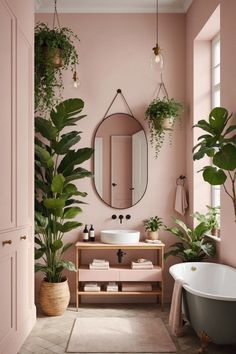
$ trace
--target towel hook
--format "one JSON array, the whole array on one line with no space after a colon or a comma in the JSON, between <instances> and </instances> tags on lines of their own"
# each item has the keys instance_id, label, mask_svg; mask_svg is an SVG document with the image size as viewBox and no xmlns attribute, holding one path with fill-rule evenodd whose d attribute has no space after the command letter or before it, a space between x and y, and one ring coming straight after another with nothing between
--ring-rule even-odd
<instances>
[{"instance_id":1,"label":"towel hook","mask_svg":"<svg viewBox=\"0 0 236 354\"><path fill-rule=\"evenodd\" d=\"M186 177L187 176L181 175L176 179L176 185L184 185Z\"/></svg>"}]
</instances>

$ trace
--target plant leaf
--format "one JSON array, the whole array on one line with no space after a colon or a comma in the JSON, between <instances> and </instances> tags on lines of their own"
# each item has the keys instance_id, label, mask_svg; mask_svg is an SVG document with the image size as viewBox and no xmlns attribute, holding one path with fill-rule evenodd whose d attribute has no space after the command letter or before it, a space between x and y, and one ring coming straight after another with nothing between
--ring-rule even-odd
<instances>
[{"instance_id":1,"label":"plant leaf","mask_svg":"<svg viewBox=\"0 0 236 354\"><path fill-rule=\"evenodd\" d=\"M63 242L59 239L57 241L56 239L53 243L53 245L52 243L50 247L52 251L53 253L54 251L54 253L63 247Z\"/></svg>"},{"instance_id":2,"label":"plant leaf","mask_svg":"<svg viewBox=\"0 0 236 354\"><path fill-rule=\"evenodd\" d=\"M228 112L225 108L221 107L216 107L210 112L209 117L209 123L210 125L214 130L216 132L219 134L221 134L224 129L225 125L227 121L228 116Z\"/></svg>"},{"instance_id":3,"label":"plant leaf","mask_svg":"<svg viewBox=\"0 0 236 354\"><path fill-rule=\"evenodd\" d=\"M216 153L213 159L213 164L220 168L225 170L229 170L234 171L232 170L236 169L236 148L234 145L230 144L226 144Z\"/></svg>"},{"instance_id":4,"label":"plant leaf","mask_svg":"<svg viewBox=\"0 0 236 354\"><path fill-rule=\"evenodd\" d=\"M64 208L65 204L65 200L60 198L48 198L44 200L44 206L48 209L60 209Z\"/></svg>"},{"instance_id":5,"label":"plant leaf","mask_svg":"<svg viewBox=\"0 0 236 354\"><path fill-rule=\"evenodd\" d=\"M54 163L52 158L48 151L44 148L41 147L37 145L35 145L35 153L38 158L39 158L41 162L45 167L50 168L54 166Z\"/></svg>"},{"instance_id":6,"label":"plant leaf","mask_svg":"<svg viewBox=\"0 0 236 354\"><path fill-rule=\"evenodd\" d=\"M226 182L227 177L223 170L217 168L212 166L207 166L203 168L203 177L205 181L212 185L221 185Z\"/></svg>"},{"instance_id":7,"label":"plant leaf","mask_svg":"<svg viewBox=\"0 0 236 354\"><path fill-rule=\"evenodd\" d=\"M49 120L40 117L36 117L35 122L36 133L37 132L39 132L42 136L50 141L53 140L55 140L58 133L58 130L53 126Z\"/></svg>"},{"instance_id":8,"label":"plant leaf","mask_svg":"<svg viewBox=\"0 0 236 354\"><path fill-rule=\"evenodd\" d=\"M52 192L57 193L62 193L64 185L65 179L63 175L61 174L57 174L59 175L55 175L52 182L51 187Z\"/></svg>"},{"instance_id":9,"label":"plant leaf","mask_svg":"<svg viewBox=\"0 0 236 354\"><path fill-rule=\"evenodd\" d=\"M72 146L79 142L81 138L79 134L81 133L77 131L72 131L72 132L62 135L61 140L58 142L54 142L52 146L57 154L62 155L66 154Z\"/></svg>"},{"instance_id":10,"label":"plant leaf","mask_svg":"<svg viewBox=\"0 0 236 354\"><path fill-rule=\"evenodd\" d=\"M65 223L61 226L61 232L65 233L77 228L83 225L82 224L82 223L75 221L69 221Z\"/></svg>"},{"instance_id":11,"label":"plant leaf","mask_svg":"<svg viewBox=\"0 0 236 354\"><path fill-rule=\"evenodd\" d=\"M82 212L82 209L78 207L68 207L70 208L65 208L64 211L63 218L66 219L71 219L75 217L80 213Z\"/></svg>"}]
</instances>

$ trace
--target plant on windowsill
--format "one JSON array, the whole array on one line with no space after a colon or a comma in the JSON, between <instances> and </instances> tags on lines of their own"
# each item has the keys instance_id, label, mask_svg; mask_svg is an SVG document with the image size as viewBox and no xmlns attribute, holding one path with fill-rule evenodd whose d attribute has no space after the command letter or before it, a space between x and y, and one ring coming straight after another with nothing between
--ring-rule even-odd
<instances>
[{"instance_id":1,"label":"plant on windowsill","mask_svg":"<svg viewBox=\"0 0 236 354\"><path fill-rule=\"evenodd\" d=\"M51 110L62 98L63 81L62 76L63 70L71 69L71 71L75 71L75 68L78 63L78 55L73 41L79 41L78 36L72 32L72 30L66 27L59 28L55 27L51 30L45 23L38 23L35 29L35 110L43 112Z\"/></svg>"},{"instance_id":2,"label":"plant on windowsill","mask_svg":"<svg viewBox=\"0 0 236 354\"><path fill-rule=\"evenodd\" d=\"M211 185L222 185L226 193L232 201L235 219L236 223L236 133L236 125L229 124L232 114L230 116L226 109L222 107L216 107L210 112L208 120L201 120L193 127L198 127L204 131L204 134L198 138L199 142L193 147L193 160L200 160L206 155L212 159L212 165L203 166L203 179ZM226 185L227 180L230 182Z\"/></svg>"},{"instance_id":3,"label":"plant on windowsill","mask_svg":"<svg viewBox=\"0 0 236 354\"><path fill-rule=\"evenodd\" d=\"M209 230L209 226L204 222L199 223L195 228L191 229L182 221L179 219L174 219L175 223L178 227L166 228L166 231L168 231L177 237L180 241L170 246L170 250L165 253L165 260L170 256L174 256L180 258L184 262L198 262L204 260L207 256L212 257L216 254L216 249L214 241L210 241L206 239L205 234Z\"/></svg>"},{"instance_id":4,"label":"plant on windowsill","mask_svg":"<svg viewBox=\"0 0 236 354\"><path fill-rule=\"evenodd\" d=\"M149 126L151 136L150 139L151 144L155 149L155 158L157 158L164 141L165 133L167 130L171 133L174 127L176 121L179 117L183 109L183 105L172 98L163 97L162 99L158 98L154 99L148 107L145 113L145 116Z\"/></svg>"},{"instance_id":5,"label":"plant on windowsill","mask_svg":"<svg viewBox=\"0 0 236 354\"><path fill-rule=\"evenodd\" d=\"M79 142L81 138L80 133L77 129L69 132L69 128L75 126L77 122L86 116L80 114L83 108L84 104L81 99L69 99L59 104L51 111L49 119L41 117L36 117L35 122L36 133L35 146L35 241L36 245L35 252L35 258L43 261L35 264L35 271L41 271L44 275L44 281L42 281L40 292L40 304L44 313L48 315L59 315L63 313L67 307L69 302L69 290L67 281L63 275L64 270L76 271L74 264L63 259L65 252L74 244L70 243L64 243L63 239L66 233L77 228L82 225L80 222L73 220L82 210L77 204L85 203L77 199L79 197L86 197L87 193L79 191L76 185L71 181L76 181L82 178L91 176L90 172L79 166L93 155L93 149L89 148L75 148L75 144Z\"/></svg>"},{"instance_id":6,"label":"plant on windowsill","mask_svg":"<svg viewBox=\"0 0 236 354\"><path fill-rule=\"evenodd\" d=\"M220 207L212 207L207 205L208 212L205 214L204 214L197 212L193 213L193 217L197 219L199 222L203 222L207 224L205 225L208 225L208 231L210 231L212 236L219 236L220 226L219 222L220 214Z\"/></svg>"},{"instance_id":7,"label":"plant on windowsill","mask_svg":"<svg viewBox=\"0 0 236 354\"><path fill-rule=\"evenodd\" d=\"M162 220L162 218L157 217L159 216L155 216L144 220L144 223L145 231L149 232L148 233L147 238L151 240L157 240L158 238L158 230L160 230L164 228L165 226Z\"/></svg>"}]
</instances>

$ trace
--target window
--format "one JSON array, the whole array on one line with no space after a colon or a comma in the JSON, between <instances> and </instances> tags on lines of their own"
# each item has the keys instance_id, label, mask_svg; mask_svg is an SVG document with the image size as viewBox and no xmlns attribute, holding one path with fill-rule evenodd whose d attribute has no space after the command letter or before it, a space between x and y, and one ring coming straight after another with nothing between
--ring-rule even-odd
<instances>
[{"instance_id":1,"label":"window","mask_svg":"<svg viewBox=\"0 0 236 354\"><path fill-rule=\"evenodd\" d=\"M212 108L221 106L220 105L220 64L221 59L220 54L220 34L219 34L213 38L212 43L212 85L211 89L212 93ZM220 186L212 186L211 195L211 203L213 207L220 206Z\"/></svg>"}]
</instances>

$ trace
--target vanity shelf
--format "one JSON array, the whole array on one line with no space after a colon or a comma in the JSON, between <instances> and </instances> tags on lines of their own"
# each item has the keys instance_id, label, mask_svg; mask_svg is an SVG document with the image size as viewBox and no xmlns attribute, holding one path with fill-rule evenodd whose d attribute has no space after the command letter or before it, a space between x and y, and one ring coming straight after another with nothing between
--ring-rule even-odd
<instances>
[{"instance_id":1,"label":"vanity shelf","mask_svg":"<svg viewBox=\"0 0 236 354\"><path fill-rule=\"evenodd\" d=\"M80 296L111 296L138 295L147 296L156 295L162 307L163 305L163 279L164 253L164 249L165 245L163 243L157 244L148 244L144 242L140 242L136 244L105 244L98 242L89 243L77 242L75 246L76 248L76 266L77 270L76 275L76 287L77 291L76 300L76 307L78 311L80 300ZM144 269L140 270L132 269L127 265L118 264L109 266L111 267L106 270L95 270L91 269L86 265L81 265L81 251L92 250L94 251L99 250L119 250L117 249L128 250L156 250L156 265L154 265L153 269ZM98 292L83 291L81 284L87 282L95 282L106 283L110 281L113 281L119 284L129 282L152 283L153 285L152 291L128 291L108 292L102 290Z\"/></svg>"}]
</instances>

